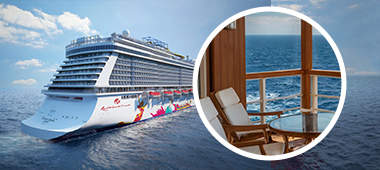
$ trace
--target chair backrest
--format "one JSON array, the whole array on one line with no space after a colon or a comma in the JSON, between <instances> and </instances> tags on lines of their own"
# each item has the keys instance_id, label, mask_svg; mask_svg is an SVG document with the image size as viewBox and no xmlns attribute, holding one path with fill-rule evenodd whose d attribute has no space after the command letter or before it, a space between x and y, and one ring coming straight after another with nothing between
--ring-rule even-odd
<instances>
[{"instance_id":1,"label":"chair backrest","mask_svg":"<svg viewBox=\"0 0 380 170\"><path fill-rule=\"evenodd\" d=\"M232 126L233 125L252 125L253 123L250 119L244 107L240 102L240 99L233 88L231 86L230 88L224 89L219 91L215 93L215 97L222 108L224 113L228 119Z\"/></svg>"},{"instance_id":2,"label":"chair backrest","mask_svg":"<svg viewBox=\"0 0 380 170\"><path fill-rule=\"evenodd\" d=\"M200 101L201 107L207 119L213 128L221 137L227 141L227 137L226 136L223 128L222 125L217 117L218 116L218 112L209 97L207 97L200 99Z\"/></svg>"}]
</instances>

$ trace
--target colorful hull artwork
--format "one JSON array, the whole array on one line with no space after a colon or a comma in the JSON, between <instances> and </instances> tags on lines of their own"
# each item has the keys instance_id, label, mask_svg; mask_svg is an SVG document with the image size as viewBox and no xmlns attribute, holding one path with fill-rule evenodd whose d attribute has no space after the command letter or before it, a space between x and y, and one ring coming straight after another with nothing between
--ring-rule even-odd
<instances>
[{"instance_id":1,"label":"colorful hull artwork","mask_svg":"<svg viewBox=\"0 0 380 170\"><path fill-rule=\"evenodd\" d=\"M155 97L148 97L150 96L135 98L122 98L122 96L87 97L83 97L83 100L79 102L71 99L58 99L51 97L47 97L40 109L39 109L35 115L23 121L21 127L24 132L40 138L48 140L60 137L72 132L79 132L88 130L132 123L163 115L187 108L195 105L194 103L192 94L183 94L183 95ZM69 103L70 108L66 108Z\"/></svg>"}]
</instances>

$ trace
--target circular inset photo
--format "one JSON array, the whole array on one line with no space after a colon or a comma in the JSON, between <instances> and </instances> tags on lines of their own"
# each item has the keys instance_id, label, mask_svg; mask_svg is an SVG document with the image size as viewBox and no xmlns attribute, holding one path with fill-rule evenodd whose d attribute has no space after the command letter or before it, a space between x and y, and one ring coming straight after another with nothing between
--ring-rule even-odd
<instances>
[{"instance_id":1,"label":"circular inset photo","mask_svg":"<svg viewBox=\"0 0 380 170\"><path fill-rule=\"evenodd\" d=\"M319 143L330 131L338 119L343 106L346 90L346 77L344 63L338 48L330 36L323 28L310 18L298 12L283 8L275 7L262 7L241 12L231 17L218 26L211 34L202 46L197 59L193 79L195 102L202 121L213 136L226 147L235 152L246 157L261 160L279 160L289 158L305 152Z\"/></svg>"}]
</instances>

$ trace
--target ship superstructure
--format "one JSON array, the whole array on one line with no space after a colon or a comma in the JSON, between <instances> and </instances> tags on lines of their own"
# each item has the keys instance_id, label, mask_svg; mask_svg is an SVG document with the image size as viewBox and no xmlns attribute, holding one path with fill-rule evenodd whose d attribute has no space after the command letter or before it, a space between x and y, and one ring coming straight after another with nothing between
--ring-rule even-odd
<instances>
[{"instance_id":1,"label":"ship superstructure","mask_svg":"<svg viewBox=\"0 0 380 170\"><path fill-rule=\"evenodd\" d=\"M28 119L22 121L22 132L44 139L53 139L71 132L130 123L173 112L193 105L192 86L192 78L194 61L168 50L168 44L152 37L146 37L141 40L130 38L128 30L124 30L122 34L113 33L110 37L104 38L98 35L79 38L66 45L66 59L57 71L50 83L46 85L47 89L42 91L46 96L44 103L36 114Z\"/></svg>"}]
</instances>

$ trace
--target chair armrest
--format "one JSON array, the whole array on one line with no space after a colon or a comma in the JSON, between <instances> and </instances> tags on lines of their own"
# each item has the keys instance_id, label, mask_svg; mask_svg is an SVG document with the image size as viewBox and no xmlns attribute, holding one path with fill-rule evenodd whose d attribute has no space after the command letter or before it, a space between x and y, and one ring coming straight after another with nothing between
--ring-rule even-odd
<instances>
[{"instance_id":1,"label":"chair armrest","mask_svg":"<svg viewBox=\"0 0 380 170\"><path fill-rule=\"evenodd\" d=\"M239 148L241 147L254 146L258 145L262 145L266 144L266 142L262 140L255 140L255 141L239 142L233 142L232 145Z\"/></svg>"},{"instance_id":2,"label":"chair armrest","mask_svg":"<svg viewBox=\"0 0 380 170\"><path fill-rule=\"evenodd\" d=\"M277 111L275 112L267 112L253 113L248 113L249 116L264 116L273 115L277 115L278 117L282 117L281 116L283 113L283 111Z\"/></svg>"},{"instance_id":3,"label":"chair armrest","mask_svg":"<svg viewBox=\"0 0 380 170\"><path fill-rule=\"evenodd\" d=\"M260 129L265 131L268 127L268 125L264 124L262 125L223 125L224 130L225 128L226 133L237 132L245 131L256 130L260 130Z\"/></svg>"},{"instance_id":4,"label":"chair armrest","mask_svg":"<svg viewBox=\"0 0 380 170\"><path fill-rule=\"evenodd\" d=\"M266 129L269 127L267 124L262 124L264 125L223 125L223 127L225 131L226 134L230 134L232 133L244 131L257 130L262 130L263 134L265 138L265 143L269 143L269 136ZM236 138L235 140L237 140Z\"/></svg>"}]
</instances>

